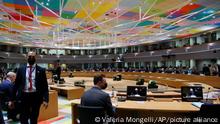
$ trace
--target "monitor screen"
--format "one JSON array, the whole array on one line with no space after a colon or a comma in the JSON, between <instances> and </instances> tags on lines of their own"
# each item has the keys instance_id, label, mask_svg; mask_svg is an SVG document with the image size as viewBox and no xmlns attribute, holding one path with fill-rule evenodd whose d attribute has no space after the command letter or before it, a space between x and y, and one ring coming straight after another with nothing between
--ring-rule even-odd
<instances>
[{"instance_id":1,"label":"monitor screen","mask_svg":"<svg viewBox=\"0 0 220 124\"><path fill-rule=\"evenodd\" d=\"M147 90L145 86L127 86L127 100L131 100L144 101L146 100L147 92Z\"/></svg>"},{"instance_id":2,"label":"monitor screen","mask_svg":"<svg viewBox=\"0 0 220 124\"><path fill-rule=\"evenodd\" d=\"M186 101L191 102L201 101L203 98L203 91L201 86L183 86L185 87L181 87L181 93L182 101Z\"/></svg>"}]
</instances>

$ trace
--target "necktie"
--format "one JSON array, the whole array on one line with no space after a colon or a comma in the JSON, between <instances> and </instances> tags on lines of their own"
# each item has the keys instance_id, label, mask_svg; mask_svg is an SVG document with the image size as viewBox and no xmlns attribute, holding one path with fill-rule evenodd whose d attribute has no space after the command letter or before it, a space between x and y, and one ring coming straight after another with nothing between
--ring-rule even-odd
<instances>
[{"instance_id":1,"label":"necktie","mask_svg":"<svg viewBox=\"0 0 220 124\"><path fill-rule=\"evenodd\" d=\"M32 90L32 65L30 65L29 78L30 88L29 86L28 90Z\"/></svg>"}]
</instances>

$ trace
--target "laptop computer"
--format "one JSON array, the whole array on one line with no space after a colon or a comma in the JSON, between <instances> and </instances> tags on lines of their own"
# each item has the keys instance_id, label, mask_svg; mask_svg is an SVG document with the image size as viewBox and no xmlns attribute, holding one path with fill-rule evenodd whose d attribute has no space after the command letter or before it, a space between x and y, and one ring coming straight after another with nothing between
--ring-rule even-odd
<instances>
[{"instance_id":1,"label":"laptop computer","mask_svg":"<svg viewBox=\"0 0 220 124\"><path fill-rule=\"evenodd\" d=\"M143 101L146 101L147 94L147 90L146 86L127 86L127 100Z\"/></svg>"},{"instance_id":2,"label":"laptop computer","mask_svg":"<svg viewBox=\"0 0 220 124\"><path fill-rule=\"evenodd\" d=\"M185 86L181 87L181 93L182 101L191 102L198 102L202 100L203 98L203 87L199 86Z\"/></svg>"}]
</instances>

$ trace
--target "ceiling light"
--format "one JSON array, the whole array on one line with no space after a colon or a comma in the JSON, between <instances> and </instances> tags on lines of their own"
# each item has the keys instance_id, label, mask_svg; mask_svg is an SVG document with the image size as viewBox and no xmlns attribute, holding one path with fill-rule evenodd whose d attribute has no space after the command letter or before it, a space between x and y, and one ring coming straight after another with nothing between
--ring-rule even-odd
<instances>
[{"instance_id":1,"label":"ceiling light","mask_svg":"<svg viewBox=\"0 0 220 124\"><path fill-rule=\"evenodd\" d=\"M186 47L186 49L190 49L192 47Z\"/></svg>"},{"instance_id":2,"label":"ceiling light","mask_svg":"<svg viewBox=\"0 0 220 124\"><path fill-rule=\"evenodd\" d=\"M137 54L139 53L134 53L135 56L139 55Z\"/></svg>"},{"instance_id":3,"label":"ceiling light","mask_svg":"<svg viewBox=\"0 0 220 124\"><path fill-rule=\"evenodd\" d=\"M207 45L212 46L214 45L214 43L210 43Z\"/></svg>"}]
</instances>

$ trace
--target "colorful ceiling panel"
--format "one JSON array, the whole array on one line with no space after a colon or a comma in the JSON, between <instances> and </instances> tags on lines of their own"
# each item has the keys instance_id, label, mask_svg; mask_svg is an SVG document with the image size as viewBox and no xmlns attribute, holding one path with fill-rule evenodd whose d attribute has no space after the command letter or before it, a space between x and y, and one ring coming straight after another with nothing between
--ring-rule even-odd
<instances>
[{"instance_id":1,"label":"colorful ceiling panel","mask_svg":"<svg viewBox=\"0 0 220 124\"><path fill-rule=\"evenodd\" d=\"M206 31L220 27L220 0L0 0L0 42L4 43L17 44L26 46L60 48L77 49L90 49L116 47L147 43L158 42L158 41L189 36L193 34Z\"/></svg>"}]
</instances>

